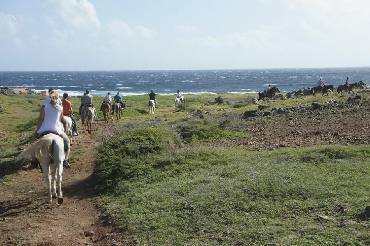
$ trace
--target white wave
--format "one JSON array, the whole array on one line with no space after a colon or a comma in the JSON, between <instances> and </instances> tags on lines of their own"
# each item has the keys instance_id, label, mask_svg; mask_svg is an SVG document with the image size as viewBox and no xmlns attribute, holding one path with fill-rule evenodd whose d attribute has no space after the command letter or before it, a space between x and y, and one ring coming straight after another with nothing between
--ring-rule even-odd
<instances>
[{"instance_id":1,"label":"white wave","mask_svg":"<svg viewBox=\"0 0 370 246\"><path fill-rule=\"evenodd\" d=\"M132 89L132 87L116 87L116 89L121 90L128 89Z\"/></svg>"},{"instance_id":2,"label":"white wave","mask_svg":"<svg viewBox=\"0 0 370 246\"><path fill-rule=\"evenodd\" d=\"M259 92L253 91L231 91L226 93L233 94L255 94Z\"/></svg>"}]
</instances>

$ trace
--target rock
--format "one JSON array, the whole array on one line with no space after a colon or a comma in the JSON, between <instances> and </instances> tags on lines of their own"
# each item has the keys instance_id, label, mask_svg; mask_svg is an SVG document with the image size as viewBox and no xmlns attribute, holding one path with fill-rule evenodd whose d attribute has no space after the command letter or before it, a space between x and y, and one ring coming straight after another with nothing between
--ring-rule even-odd
<instances>
[{"instance_id":1,"label":"rock","mask_svg":"<svg viewBox=\"0 0 370 246\"><path fill-rule=\"evenodd\" d=\"M322 107L319 103L315 102L314 101L311 105L311 108L314 110L321 109Z\"/></svg>"},{"instance_id":2,"label":"rock","mask_svg":"<svg viewBox=\"0 0 370 246\"><path fill-rule=\"evenodd\" d=\"M347 212L348 211L348 207L350 207L346 204L339 204L335 209L335 210L337 213L341 213L342 214Z\"/></svg>"},{"instance_id":3,"label":"rock","mask_svg":"<svg viewBox=\"0 0 370 246\"><path fill-rule=\"evenodd\" d=\"M333 220L329 217L324 215L317 215L317 220L321 222L327 222Z\"/></svg>"},{"instance_id":4,"label":"rock","mask_svg":"<svg viewBox=\"0 0 370 246\"><path fill-rule=\"evenodd\" d=\"M84 236L86 237L90 237L94 235L95 234L94 231L90 230L91 231L84 231Z\"/></svg>"},{"instance_id":5,"label":"rock","mask_svg":"<svg viewBox=\"0 0 370 246\"><path fill-rule=\"evenodd\" d=\"M367 206L363 212L359 215L359 218L362 220L368 220L370 217L370 206Z\"/></svg>"},{"instance_id":6,"label":"rock","mask_svg":"<svg viewBox=\"0 0 370 246\"><path fill-rule=\"evenodd\" d=\"M243 114L242 118L245 119L258 116L257 110L252 110L250 111L245 111Z\"/></svg>"}]
</instances>

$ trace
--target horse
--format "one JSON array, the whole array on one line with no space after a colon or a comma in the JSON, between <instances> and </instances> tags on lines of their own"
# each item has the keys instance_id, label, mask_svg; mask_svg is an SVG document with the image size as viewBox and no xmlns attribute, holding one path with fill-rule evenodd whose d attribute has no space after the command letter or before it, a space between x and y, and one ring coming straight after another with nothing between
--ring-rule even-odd
<instances>
[{"instance_id":1,"label":"horse","mask_svg":"<svg viewBox=\"0 0 370 246\"><path fill-rule=\"evenodd\" d=\"M71 117L67 116L63 116L63 118L65 122L65 129L64 129L66 134L69 136L71 144L72 142L73 135L72 128L72 121Z\"/></svg>"},{"instance_id":2,"label":"horse","mask_svg":"<svg viewBox=\"0 0 370 246\"><path fill-rule=\"evenodd\" d=\"M334 90L334 86L332 85L324 85L322 89L322 95L327 94L325 95L329 95L329 92L333 92Z\"/></svg>"},{"instance_id":3,"label":"horse","mask_svg":"<svg viewBox=\"0 0 370 246\"><path fill-rule=\"evenodd\" d=\"M317 86L312 88L312 94L315 96L317 92L321 92L323 96L325 94L327 95L330 93L328 92L333 92L334 90L334 86L332 85L323 85L321 86Z\"/></svg>"},{"instance_id":4,"label":"horse","mask_svg":"<svg viewBox=\"0 0 370 246\"><path fill-rule=\"evenodd\" d=\"M266 98L272 98L278 93L280 93L280 90L275 86L262 92L260 92L258 93L259 97L258 100L260 100Z\"/></svg>"},{"instance_id":5,"label":"horse","mask_svg":"<svg viewBox=\"0 0 370 246\"><path fill-rule=\"evenodd\" d=\"M179 96L181 97L177 97L175 98L175 102L176 106L178 104L186 103L185 102L184 96Z\"/></svg>"},{"instance_id":6,"label":"horse","mask_svg":"<svg viewBox=\"0 0 370 246\"><path fill-rule=\"evenodd\" d=\"M149 114L154 114L155 112L156 107L156 103L155 100L149 100L148 104L149 110Z\"/></svg>"},{"instance_id":7,"label":"horse","mask_svg":"<svg viewBox=\"0 0 370 246\"><path fill-rule=\"evenodd\" d=\"M62 185L63 163L65 157L64 150L64 143L63 138L55 134L49 133L38 140L20 154L17 158L17 160L27 159L32 160L37 159L40 163L45 177L47 181L49 194L49 202L52 203L53 197L57 199L58 204L63 204ZM52 163L54 163L55 169L52 168ZM58 183L58 189L56 189L56 183Z\"/></svg>"},{"instance_id":8,"label":"horse","mask_svg":"<svg viewBox=\"0 0 370 246\"><path fill-rule=\"evenodd\" d=\"M337 93L342 93L344 91L348 93L353 90L352 89L348 84L343 84L345 85L339 85L337 89Z\"/></svg>"},{"instance_id":9,"label":"horse","mask_svg":"<svg viewBox=\"0 0 370 246\"><path fill-rule=\"evenodd\" d=\"M96 116L96 112L94 107L88 107L85 113L85 119L84 126L87 131L91 134L92 128L92 123L93 123Z\"/></svg>"},{"instance_id":10,"label":"horse","mask_svg":"<svg viewBox=\"0 0 370 246\"><path fill-rule=\"evenodd\" d=\"M123 112L123 108L124 104L120 102L115 102L113 105L113 110L116 116L117 120L121 119L122 114Z\"/></svg>"},{"instance_id":11,"label":"horse","mask_svg":"<svg viewBox=\"0 0 370 246\"><path fill-rule=\"evenodd\" d=\"M110 111L110 105L107 103L103 102L103 104L101 106L101 111L103 112L104 120L107 124L108 120Z\"/></svg>"},{"instance_id":12,"label":"horse","mask_svg":"<svg viewBox=\"0 0 370 246\"><path fill-rule=\"evenodd\" d=\"M364 81L360 81L356 83L349 84L349 86L351 90L356 89L365 89L367 87L366 83L362 82Z\"/></svg>"}]
</instances>

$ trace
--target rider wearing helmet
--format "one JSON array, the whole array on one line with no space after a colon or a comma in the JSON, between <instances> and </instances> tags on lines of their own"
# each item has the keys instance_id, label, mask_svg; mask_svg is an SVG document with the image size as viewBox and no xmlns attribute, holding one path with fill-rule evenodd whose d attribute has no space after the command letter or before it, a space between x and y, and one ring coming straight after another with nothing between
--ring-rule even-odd
<instances>
[{"instance_id":1,"label":"rider wearing helmet","mask_svg":"<svg viewBox=\"0 0 370 246\"><path fill-rule=\"evenodd\" d=\"M93 97L92 95L91 95L89 90L86 90L83 97L81 99L80 111L80 115L81 119L84 119L84 117L86 110L87 107L93 107L93 101L92 103Z\"/></svg>"}]
</instances>

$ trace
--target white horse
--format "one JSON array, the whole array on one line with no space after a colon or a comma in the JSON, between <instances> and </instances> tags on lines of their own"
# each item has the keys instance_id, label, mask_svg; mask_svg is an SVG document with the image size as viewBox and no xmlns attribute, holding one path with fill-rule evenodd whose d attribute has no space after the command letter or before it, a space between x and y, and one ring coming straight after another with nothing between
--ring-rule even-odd
<instances>
[{"instance_id":1,"label":"white horse","mask_svg":"<svg viewBox=\"0 0 370 246\"><path fill-rule=\"evenodd\" d=\"M33 160L36 159L40 162L44 175L47 181L49 194L49 202L52 203L53 196L58 198L58 204L63 204L62 185L63 163L65 157L64 148L64 143L63 138L57 135L53 134L47 134L38 140L20 154L17 158L18 160L25 159ZM54 169L52 167L52 163L56 164ZM56 188L56 183L58 183L58 191Z\"/></svg>"},{"instance_id":2,"label":"white horse","mask_svg":"<svg viewBox=\"0 0 370 246\"><path fill-rule=\"evenodd\" d=\"M181 97L176 96L175 101L176 106L177 104L181 104L185 102L184 97L185 96L179 96Z\"/></svg>"},{"instance_id":3,"label":"white horse","mask_svg":"<svg viewBox=\"0 0 370 246\"><path fill-rule=\"evenodd\" d=\"M156 103L155 100L149 100L148 104L149 110L149 114L154 114L155 112L156 107Z\"/></svg>"},{"instance_id":4,"label":"white horse","mask_svg":"<svg viewBox=\"0 0 370 246\"><path fill-rule=\"evenodd\" d=\"M69 136L71 144L72 142L73 135L72 130L72 121L71 117L67 116L63 116L63 118L65 122L65 129L64 129L66 134Z\"/></svg>"},{"instance_id":5,"label":"white horse","mask_svg":"<svg viewBox=\"0 0 370 246\"><path fill-rule=\"evenodd\" d=\"M117 120L121 119L122 114L123 112L123 108L120 102L114 102L113 106L114 112L116 116Z\"/></svg>"},{"instance_id":6,"label":"white horse","mask_svg":"<svg viewBox=\"0 0 370 246\"><path fill-rule=\"evenodd\" d=\"M95 117L96 119L96 112L94 107L88 107L85 112L84 124L84 128L89 132L87 133L91 133L92 129L92 122L93 124Z\"/></svg>"}]
</instances>

